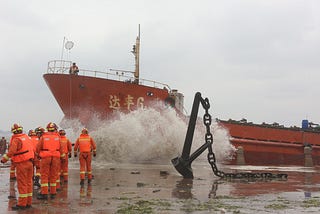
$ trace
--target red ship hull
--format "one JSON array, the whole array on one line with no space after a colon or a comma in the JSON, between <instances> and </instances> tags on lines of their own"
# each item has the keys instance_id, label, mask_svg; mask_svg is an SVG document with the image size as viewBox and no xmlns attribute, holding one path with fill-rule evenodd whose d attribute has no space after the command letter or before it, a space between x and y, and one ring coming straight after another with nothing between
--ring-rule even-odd
<instances>
[{"instance_id":1,"label":"red ship hull","mask_svg":"<svg viewBox=\"0 0 320 214\"><path fill-rule=\"evenodd\" d=\"M304 148L307 146L313 149L311 155L314 166L315 165L319 165L320 161L320 132L318 131L308 130L300 128L289 128L275 127L263 125L257 125L246 123L223 121L219 121L219 124L227 129L231 137L231 142L236 148L240 146L244 149L245 164L256 165L305 165L305 159ZM235 160L231 161L234 165Z\"/></svg>"},{"instance_id":2,"label":"red ship hull","mask_svg":"<svg viewBox=\"0 0 320 214\"><path fill-rule=\"evenodd\" d=\"M136 84L134 83L94 77L79 75L75 75L51 73L48 73L43 76L48 86L64 114L66 118L74 119L75 118L86 124L91 117L95 115L104 118L108 118L115 111L127 112L152 105L156 101L166 101L166 99L170 98L168 90Z\"/></svg>"}]
</instances>

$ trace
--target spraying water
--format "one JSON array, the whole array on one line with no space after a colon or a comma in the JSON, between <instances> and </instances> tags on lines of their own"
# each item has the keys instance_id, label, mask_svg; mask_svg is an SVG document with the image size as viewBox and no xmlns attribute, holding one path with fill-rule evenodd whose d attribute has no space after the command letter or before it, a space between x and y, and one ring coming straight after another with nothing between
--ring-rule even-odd
<instances>
[{"instance_id":1,"label":"spraying water","mask_svg":"<svg viewBox=\"0 0 320 214\"><path fill-rule=\"evenodd\" d=\"M168 164L172 158L180 154L182 151L188 125L188 121L178 116L175 110L171 108L159 111L153 108L146 108L130 112L129 114L120 113L116 119L106 121L102 121L94 117L95 131L88 131L97 144L97 154L96 161L102 162L139 163L149 163ZM230 143L227 131L213 122L211 130L214 136L213 148L216 155L217 161L226 159L230 159L235 149ZM68 137L74 142L80 133L83 126L78 120L63 120L61 126L68 127L73 127L68 129ZM197 123L192 146L194 151L204 143L205 130L203 124ZM205 154L200 156L206 157Z\"/></svg>"}]
</instances>

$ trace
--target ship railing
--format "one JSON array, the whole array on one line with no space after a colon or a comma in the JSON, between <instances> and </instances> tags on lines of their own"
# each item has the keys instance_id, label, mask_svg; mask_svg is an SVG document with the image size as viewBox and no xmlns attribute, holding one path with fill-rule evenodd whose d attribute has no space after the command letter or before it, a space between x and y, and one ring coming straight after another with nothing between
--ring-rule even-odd
<instances>
[{"instance_id":1,"label":"ship railing","mask_svg":"<svg viewBox=\"0 0 320 214\"><path fill-rule=\"evenodd\" d=\"M79 75L92 77L101 78L120 81L128 83L137 84L141 85L146 86L163 89L168 89L166 90L171 91L171 88L166 84L151 80L144 79L140 78L138 80L133 76L129 76L134 74L134 72L132 71L123 70L115 69L108 69L105 71L99 71L83 69L79 68ZM47 73L52 73L69 74L69 69L72 65L72 61L58 60L53 60L48 62L48 66Z\"/></svg>"},{"instance_id":2,"label":"ship railing","mask_svg":"<svg viewBox=\"0 0 320 214\"><path fill-rule=\"evenodd\" d=\"M47 73L60 73L62 74L67 73L65 74L69 73L69 70L72 64L72 62L71 61L59 60L53 60L48 62Z\"/></svg>"}]
</instances>

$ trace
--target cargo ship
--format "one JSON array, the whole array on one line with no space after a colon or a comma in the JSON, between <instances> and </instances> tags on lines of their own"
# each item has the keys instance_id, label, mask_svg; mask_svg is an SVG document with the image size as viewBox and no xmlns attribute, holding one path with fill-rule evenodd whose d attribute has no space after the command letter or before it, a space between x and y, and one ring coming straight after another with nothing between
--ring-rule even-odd
<instances>
[{"instance_id":1,"label":"cargo ship","mask_svg":"<svg viewBox=\"0 0 320 214\"><path fill-rule=\"evenodd\" d=\"M134 71L111 69L104 71L96 71L80 68L78 73L70 73L70 68L73 63L72 61L58 60L49 61L47 71L43 76L44 79L61 109L66 119L77 119L88 127L93 119L97 117L101 119L110 119L116 116L118 112L122 112L127 113L141 108L150 107L165 107L170 106L176 109L180 113L184 112L184 95L175 89L171 89L169 85L155 81L140 78L139 65L140 41L140 29L131 53L132 52L135 58L135 67ZM237 148L241 146L244 150L246 164L257 165L304 165L305 161L304 147L308 147L312 148L312 160L315 165L318 165L320 160L320 130L310 129L309 124L305 127L301 128L288 128L272 125L272 126L264 124L260 125L249 123L245 121L222 120L218 120L218 123L229 131L230 137L230 142ZM231 163L235 163L235 158Z\"/></svg>"},{"instance_id":2,"label":"cargo ship","mask_svg":"<svg viewBox=\"0 0 320 214\"><path fill-rule=\"evenodd\" d=\"M311 152L309 162L309 166L320 165L320 132L319 125L303 119L301 127L285 127L277 123L269 124L264 123L260 124L255 124L244 119L237 121L229 119L230 120L221 120L217 119L218 124L228 130L230 135L230 141L236 148L243 147L245 164L254 165L293 165L306 166L306 157L308 158L304 148L310 148ZM236 158L232 161L232 165L236 163Z\"/></svg>"},{"instance_id":3,"label":"cargo ship","mask_svg":"<svg viewBox=\"0 0 320 214\"><path fill-rule=\"evenodd\" d=\"M172 106L179 112L183 112L183 106L184 98L183 94L174 89L171 89L169 85L155 81L140 78L139 65L140 41L140 29L131 53L132 52L135 58L135 70L131 71L112 69L105 71L97 71L82 69L81 68L75 73L69 72L73 62L62 60L54 60L48 62L47 73L42 76L64 114L65 119L72 119L77 118L84 124L90 124L90 120L95 117L102 119L108 119L114 116L118 112L128 112L150 106L160 106L159 102L164 104L164 107L168 106Z\"/></svg>"}]
</instances>

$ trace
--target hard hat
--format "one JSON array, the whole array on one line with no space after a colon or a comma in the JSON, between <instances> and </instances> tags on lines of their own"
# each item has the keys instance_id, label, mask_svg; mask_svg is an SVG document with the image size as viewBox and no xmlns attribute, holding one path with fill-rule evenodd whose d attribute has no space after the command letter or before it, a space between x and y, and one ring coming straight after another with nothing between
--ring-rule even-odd
<instances>
[{"instance_id":1,"label":"hard hat","mask_svg":"<svg viewBox=\"0 0 320 214\"><path fill-rule=\"evenodd\" d=\"M83 128L81 133L84 134L88 134L88 130L85 128Z\"/></svg>"},{"instance_id":2,"label":"hard hat","mask_svg":"<svg viewBox=\"0 0 320 214\"><path fill-rule=\"evenodd\" d=\"M13 124L11 128L11 132L15 134L20 133L22 133L23 129L24 128L20 125L16 123L14 124Z\"/></svg>"},{"instance_id":3,"label":"hard hat","mask_svg":"<svg viewBox=\"0 0 320 214\"><path fill-rule=\"evenodd\" d=\"M59 130L59 134L63 136L67 134L66 133L65 130Z\"/></svg>"},{"instance_id":4,"label":"hard hat","mask_svg":"<svg viewBox=\"0 0 320 214\"><path fill-rule=\"evenodd\" d=\"M35 136L36 134L37 133L33 130L29 130L28 132L28 136Z\"/></svg>"},{"instance_id":5,"label":"hard hat","mask_svg":"<svg viewBox=\"0 0 320 214\"><path fill-rule=\"evenodd\" d=\"M51 122L46 126L48 127L46 127L49 132L53 132L57 130L58 128L56 124Z\"/></svg>"},{"instance_id":6,"label":"hard hat","mask_svg":"<svg viewBox=\"0 0 320 214\"><path fill-rule=\"evenodd\" d=\"M45 129L39 126L39 128L38 126L35 130L36 134L40 134L44 133Z\"/></svg>"}]
</instances>

